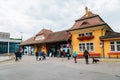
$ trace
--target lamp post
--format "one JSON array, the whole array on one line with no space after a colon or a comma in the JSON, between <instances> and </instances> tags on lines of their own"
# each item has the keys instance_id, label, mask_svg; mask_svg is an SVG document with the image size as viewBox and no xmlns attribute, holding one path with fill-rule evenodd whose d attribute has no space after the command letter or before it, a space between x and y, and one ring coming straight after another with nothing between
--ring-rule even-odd
<instances>
[{"instance_id":1,"label":"lamp post","mask_svg":"<svg viewBox=\"0 0 120 80\"><path fill-rule=\"evenodd\" d=\"M21 41L22 43L23 34L24 33L20 32L21 34Z\"/></svg>"}]
</instances>

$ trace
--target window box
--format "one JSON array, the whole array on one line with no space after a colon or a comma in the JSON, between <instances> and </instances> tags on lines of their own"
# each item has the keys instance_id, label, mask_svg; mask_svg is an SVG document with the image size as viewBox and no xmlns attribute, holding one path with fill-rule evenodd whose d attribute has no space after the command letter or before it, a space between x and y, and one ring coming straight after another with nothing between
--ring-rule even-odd
<instances>
[{"instance_id":1,"label":"window box","mask_svg":"<svg viewBox=\"0 0 120 80\"><path fill-rule=\"evenodd\" d=\"M79 37L76 39L81 40L89 40L94 38L94 36L81 36L83 37Z\"/></svg>"}]
</instances>

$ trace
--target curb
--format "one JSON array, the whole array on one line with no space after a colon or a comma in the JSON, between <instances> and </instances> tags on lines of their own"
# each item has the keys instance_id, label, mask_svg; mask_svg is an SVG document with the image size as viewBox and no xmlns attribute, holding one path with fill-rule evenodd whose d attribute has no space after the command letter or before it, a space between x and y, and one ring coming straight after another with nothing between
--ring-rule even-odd
<instances>
[{"instance_id":1,"label":"curb","mask_svg":"<svg viewBox=\"0 0 120 80\"><path fill-rule=\"evenodd\" d=\"M120 60L100 60L100 62L120 62Z\"/></svg>"},{"instance_id":2,"label":"curb","mask_svg":"<svg viewBox=\"0 0 120 80\"><path fill-rule=\"evenodd\" d=\"M1 61L0 62L1 63L13 60L14 58L12 55L10 58L5 60Z\"/></svg>"},{"instance_id":3,"label":"curb","mask_svg":"<svg viewBox=\"0 0 120 80\"><path fill-rule=\"evenodd\" d=\"M99 59L100 61L98 62L120 62L120 59ZM78 59L78 61L85 61L85 59ZM92 59L89 60L92 61Z\"/></svg>"}]
</instances>

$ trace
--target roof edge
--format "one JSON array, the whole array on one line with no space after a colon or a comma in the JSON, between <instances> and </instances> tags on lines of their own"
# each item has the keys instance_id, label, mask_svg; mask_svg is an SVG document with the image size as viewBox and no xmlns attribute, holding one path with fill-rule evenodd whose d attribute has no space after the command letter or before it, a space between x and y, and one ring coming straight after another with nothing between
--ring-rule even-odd
<instances>
[{"instance_id":1,"label":"roof edge","mask_svg":"<svg viewBox=\"0 0 120 80\"><path fill-rule=\"evenodd\" d=\"M93 16L81 19L75 20L75 22L84 20L92 18L99 16L100 15L96 15L94 16Z\"/></svg>"},{"instance_id":2,"label":"roof edge","mask_svg":"<svg viewBox=\"0 0 120 80\"><path fill-rule=\"evenodd\" d=\"M68 30L68 31L72 31L76 30L81 29L91 28L99 26L105 25L109 26L105 23L101 24L99 24L91 26L87 26L83 28L80 28Z\"/></svg>"}]
</instances>

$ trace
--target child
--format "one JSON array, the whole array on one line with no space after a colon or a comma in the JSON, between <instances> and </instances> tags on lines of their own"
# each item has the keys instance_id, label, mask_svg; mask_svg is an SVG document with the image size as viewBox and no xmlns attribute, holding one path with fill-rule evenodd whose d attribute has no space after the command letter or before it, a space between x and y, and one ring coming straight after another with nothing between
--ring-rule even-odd
<instances>
[{"instance_id":1,"label":"child","mask_svg":"<svg viewBox=\"0 0 120 80\"><path fill-rule=\"evenodd\" d=\"M74 62L77 63L77 59L76 61L77 57L77 54L75 50L73 53Z\"/></svg>"}]
</instances>

